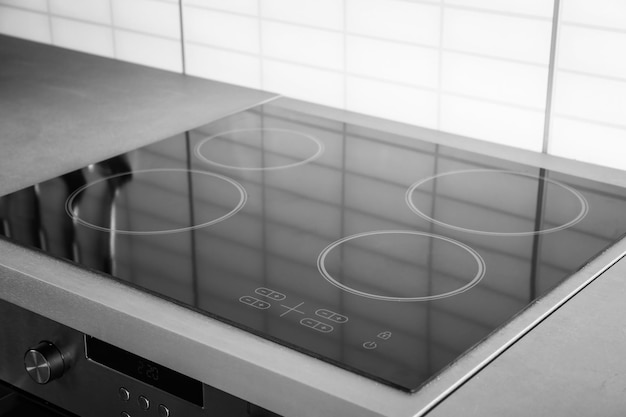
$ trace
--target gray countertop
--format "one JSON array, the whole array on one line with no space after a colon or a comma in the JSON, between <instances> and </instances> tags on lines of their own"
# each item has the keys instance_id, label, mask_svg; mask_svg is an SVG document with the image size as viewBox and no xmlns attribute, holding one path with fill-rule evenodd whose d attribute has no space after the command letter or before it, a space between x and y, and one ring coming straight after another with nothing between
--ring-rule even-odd
<instances>
[{"instance_id":1,"label":"gray countertop","mask_svg":"<svg viewBox=\"0 0 626 417\"><path fill-rule=\"evenodd\" d=\"M0 188L0 196L76 168L182 132L252 106L277 96L272 94L181 75L3 36L0 36L0 145L2 149Z\"/></svg>"},{"instance_id":2,"label":"gray countertop","mask_svg":"<svg viewBox=\"0 0 626 417\"><path fill-rule=\"evenodd\" d=\"M271 94L170 73L0 36L0 195L203 124L276 97ZM0 297L97 336L107 333L97 322L77 313L89 308L98 311L98 322L125 320L127 332L153 338L157 331L179 335L188 342L182 349L188 349L188 355L214 355L222 367L247 362L251 370L240 369L241 377L286 392L292 390L294 399L311 386L326 404L316 405L308 415L329 415L358 400L371 401L373 412L365 413L356 406L341 415L413 415L388 404L376 404L376 398L364 398L378 392L388 401L405 401L403 395L371 382L359 380L366 393L345 386L341 399L324 389L323 375L335 377L337 386L359 379L328 365L238 331L124 287L83 271L0 241ZM626 280L626 262L620 263L592 282L451 394L428 414L435 416L460 415L502 416L507 415L621 415L626 408L626 362L621 359L626 347ZM362 123L420 137L424 139L538 165L626 186L626 173L476 141L281 98L281 103L331 118ZM264 388L243 387L234 379L214 380L210 373L195 376L236 395L245 396L259 404L289 415L303 406L286 397L277 402L264 395ZM168 358L167 346L143 353L138 345L136 351L190 375L203 370ZM301 367L302 380L296 384L284 377L296 361ZM625 242L621 242L605 257L612 260L624 253ZM124 304L115 297L123 292L137 303ZM142 310L140 306L161 306L158 315ZM39 304L43 292L58 304ZM172 313L189 315L184 322L170 318ZM71 310L60 305L75 302ZM582 278L577 285L583 287L587 282ZM194 333L194 328L202 328L204 333ZM224 337L206 337L207 332ZM273 369L270 375L259 371ZM118 337L110 331L110 340Z\"/></svg>"}]
</instances>

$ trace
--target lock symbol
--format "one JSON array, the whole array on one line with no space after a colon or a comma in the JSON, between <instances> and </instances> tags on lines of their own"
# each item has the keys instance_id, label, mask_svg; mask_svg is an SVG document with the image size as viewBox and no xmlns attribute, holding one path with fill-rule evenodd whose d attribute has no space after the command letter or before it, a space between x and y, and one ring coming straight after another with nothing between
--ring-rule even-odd
<instances>
[{"instance_id":1,"label":"lock symbol","mask_svg":"<svg viewBox=\"0 0 626 417\"><path fill-rule=\"evenodd\" d=\"M390 331L385 331L378 334L377 337L383 340L388 340L391 338L392 334Z\"/></svg>"}]
</instances>

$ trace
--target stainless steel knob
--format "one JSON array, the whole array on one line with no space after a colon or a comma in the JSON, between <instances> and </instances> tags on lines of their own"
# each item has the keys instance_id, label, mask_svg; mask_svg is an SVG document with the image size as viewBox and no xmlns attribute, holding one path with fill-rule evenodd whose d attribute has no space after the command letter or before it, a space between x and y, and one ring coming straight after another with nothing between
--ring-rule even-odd
<instances>
[{"instance_id":1,"label":"stainless steel knob","mask_svg":"<svg viewBox=\"0 0 626 417\"><path fill-rule=\"evenodd\" d=\"M34 381L40 384L45 384L62 376L65 370L65 365L63 355L55 345L47 341L42 341L35 347L28 350L24 357L24 365L27 372Z\"/></svg>"}]
</instances>

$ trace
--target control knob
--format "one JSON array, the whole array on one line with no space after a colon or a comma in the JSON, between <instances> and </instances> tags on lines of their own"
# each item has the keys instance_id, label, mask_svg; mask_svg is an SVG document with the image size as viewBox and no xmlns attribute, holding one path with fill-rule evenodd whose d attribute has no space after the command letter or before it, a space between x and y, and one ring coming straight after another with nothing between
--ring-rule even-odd
<instances>
[{"instance_id":1,"label":"control knob","mask_svg":"<svg viewBox=\"0 0 626 417\"><path fill-rule=\"evenodd\" d=\"M34 381L40 384L45 384L62 376L65 370L65 365L63 355L55 345L47 341L42 341L37 346L32 348L27 351L24 357L24 365L27 372Z\"/></svg>"}]
</instances>

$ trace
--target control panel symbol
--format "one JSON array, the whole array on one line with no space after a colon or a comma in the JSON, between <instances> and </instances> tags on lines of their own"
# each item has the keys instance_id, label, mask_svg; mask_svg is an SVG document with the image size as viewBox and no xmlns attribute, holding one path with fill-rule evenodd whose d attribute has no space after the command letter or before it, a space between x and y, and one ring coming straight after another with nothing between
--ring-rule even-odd
<instances>
[{"instance_id":1,"label":"control panel symbol","mask_svg":"<svg viewBox=\"0 0 626 417\"><path fill-rule=\"evenodd\" d=\"M309 318L305 318L300 321L300 323L303 325L309 327L315 327L315 325L320 322L317 322L316 320Z\"/></svg>"},{"instance_id":2,"label":"control panel symbol","mask_svg":"<svg viewBox=\"0 0 626 417\"><path fill-rule=\"evenodd\" d=\"M280 301L286 299L286 295L283 294L277 291L264 287L260 287L255 290L256 294L269 298L273 300Z\"/></svg>"},{"instance_id":3,"label":"control panel symbol","mask_svg":"<svg viewBox=\"0 0 626 417\"><path fill-rule=\"evenodd\" d=\"M391 338L392 334L390 331L385 331L378 334L377 337L383 340L388 340Z\"/></svg>"},{"instance_id":4,"label":"control panel symbol","mask_svg":"<svg viewBox=\"0 0 626 417\"><path fill-rule=\"evenodd\" d=\"M268 308L271 307L271 304L251 296L243 296L239 298L239 301L255 308L263 310Z\"/></svg>"},{"instance_id":5,"label":"control panel symbol","mask_svg":"<svg viewBox=\"0 0 626 417\"><path fill-rule=\"evenodd\" d=\"M280 317L282 317L292 312L295 312L301 314L306 314L302 311L297 309L300 307L305 303L303 302L302 302L295 306L280 305L287 310L281 314Z\"/></svg>"},{"instance_id":6,"label":"control panel symbol","mask_svg":"<svg viewBox=\"0 0 626 417\"><path fill-rule=\"evenodd\" d=\"M325 318L334 322L340 324L344 323L348 321L348 317L339 314L327 309L318 309L315 313L316 315L320 317Z\"/></svg>"},{"instance_id":7,"label":"control panel symbol","mask_svg":"<svg viewBox=\"0 0 626 417\"><path fill-rule=\"evenodd\" d=\"M323 323L311 318L305 318L300 321L301 326L302 325L308 327L320 332L325 333L329 333L333 331L334 330L333 326Z\"/></svg>"},{"instance_id":8,"label":"control panel symbol","mask_svg":"<svg viewBox=\"0 0 626 417\"><path fill-rule=\"evenodd\" d=\"M368 342L364 342L363 345L364 348L369 350L376 349L377 347L377 343L373 341L366 341Z\"/></svg>"},{"instance_id":9,"label":"control panel symbol","mask_svg":"<svg viewBox=\"0 0 626 417\"><path fill-rule=\"evenodd\" d=\"M333 329L333 327L329 325L322 323L320 323L315 326L315 329L320 331L323 332L331 332Z\"/></svg>"},{"instance_id":10,"label":"control panel symbol","mask_svg":"<svg viewBox=\"0 0 626 417\"><path fill-rule=\"evenodd\" d=\"M255 290L255 294L256 293L263 296L268 296L273 291L267 288L261 287Z\"/></svg>"}]
</instances>

